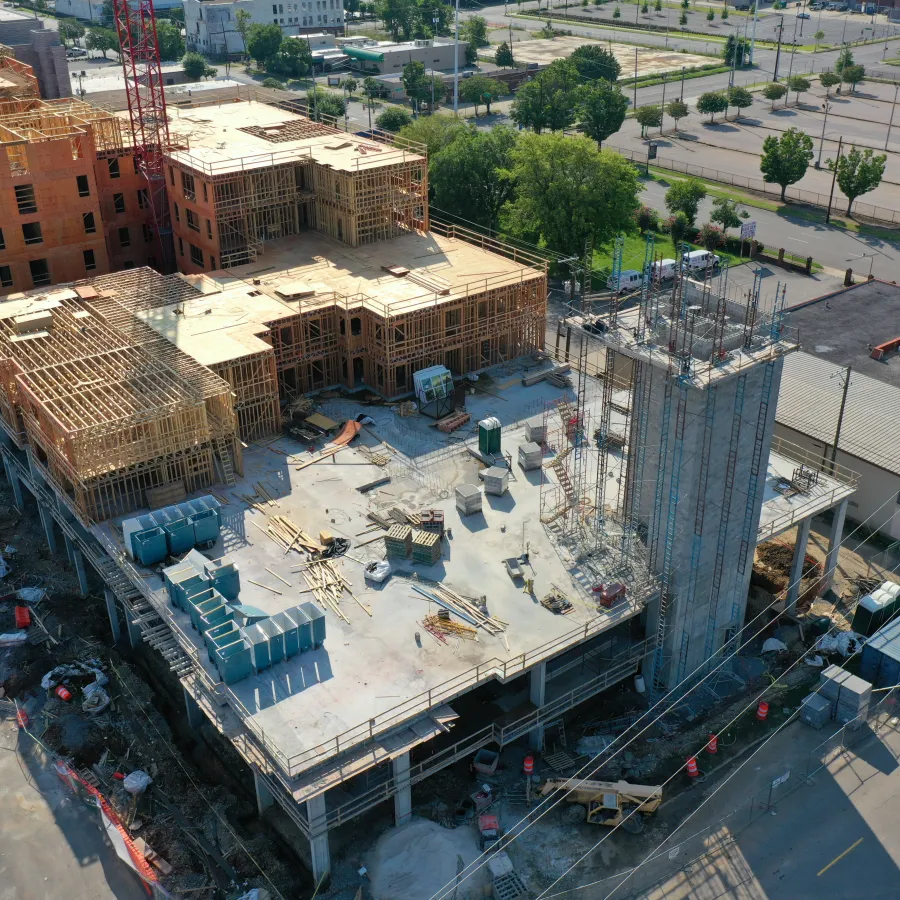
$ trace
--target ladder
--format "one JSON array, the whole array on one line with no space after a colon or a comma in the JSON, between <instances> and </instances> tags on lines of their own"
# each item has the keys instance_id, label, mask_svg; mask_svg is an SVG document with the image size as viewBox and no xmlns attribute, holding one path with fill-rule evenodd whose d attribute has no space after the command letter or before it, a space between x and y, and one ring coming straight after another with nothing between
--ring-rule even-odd
<instances>
[{"instance_id":1,"label":"ladder","mask_svg":"<svg viewBox=\"0 0 900 900\"><path fill-rule=\"evenodd\" d=\"M234 472L231 455L228 449L227 443L223 436L219 433L213 440L216 455L219 459L223 477L223 482L229 486L235 486L235 481Z\"/></svg>"}]
</instances>

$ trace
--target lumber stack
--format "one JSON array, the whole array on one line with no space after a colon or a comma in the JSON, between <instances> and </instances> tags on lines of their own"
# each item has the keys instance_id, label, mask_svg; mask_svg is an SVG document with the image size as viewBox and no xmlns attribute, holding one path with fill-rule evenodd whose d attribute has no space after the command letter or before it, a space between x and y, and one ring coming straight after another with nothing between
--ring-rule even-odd
<instances>
[{"instance_id":1,"label":"lumber stack","mask_svg":"<svg viewBox=\"0 0 900 900\"><path fill-rule=\"evenodd\" d=\"M372 612L352 592L352 586L341 571L337 562L328 558L323 560L315 560L297 567L302 569L305 579L315 599L323 609L329 610L349 624L349 620L340 607L340 603L344 594L348 594L371 618Z\"/></svg>"},{"instance_id":2,"label":"lumber stack","mask_svg":"<svg viewBox=\"0 0 900 900\"><path fill-rule=\"evenodd\" d=\"M463 623L458 623L451 620L449 611L441 609L439 613L426 616L422 624L432 633L438 632L444 636L450 635L468 640L477 640L477 628Z\"/></svg>"},{"instance_id":3,"label":"lumber stack","mask_svg":"<svg viewBox=\"0 0 900 900\"><path fill-rule=\"evenodd\" d=\"M287 552L292 549L302 549L317 552L323 551L325 547L304 531L287 517L283 516L271 516L268 521L266 532Z\"/></svg>"},{"instance_id":4,"label":"lumber stack","mask_svg":"<svg viewBox=\"0 0 900 900\"><path fill-rule=\"evenodd\" d=\"M473 602L443 585L437 584L430 584L427 589L413 584L413 589L427 599L438 604L442 608L451 612L467 623L477 628L481 628L493 635L497 635L505 631L507 623L487 615Z\"/></svg>"}]
</instances>

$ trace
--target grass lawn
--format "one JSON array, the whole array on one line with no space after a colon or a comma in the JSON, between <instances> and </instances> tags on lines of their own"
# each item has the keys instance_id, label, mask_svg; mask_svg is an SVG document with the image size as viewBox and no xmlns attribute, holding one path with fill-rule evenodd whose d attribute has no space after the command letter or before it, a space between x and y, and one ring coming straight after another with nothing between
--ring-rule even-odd
<instances>
[{"instance_id":1,"label":"grass lawn","mask_svg":"<svg viewBox=\"0 0 900 900\"><path fill-rule=\"evenodd\" d=\"M646 236L634 232L625 235L622 270L629 269L641 271L644 264L646 241ZM657 257L673 259L677 258L677 252L669 235L656 234L653 253ZM611 246L594 251L594 269L611 270L613 247ZM727 259L730 265L741 264L747 257L742 260L735 254L729 253L719 248L715 251L723 260ZM692 244L689 249L703 249L698 246Z\"/></svg>"}]
</instances>

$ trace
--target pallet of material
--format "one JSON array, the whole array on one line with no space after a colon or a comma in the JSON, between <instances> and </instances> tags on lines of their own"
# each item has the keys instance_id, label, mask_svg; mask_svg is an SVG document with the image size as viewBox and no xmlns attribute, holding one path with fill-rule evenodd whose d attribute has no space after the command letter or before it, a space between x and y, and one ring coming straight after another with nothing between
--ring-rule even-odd
<instances>
[{"instance_id":1,"label":"pallet of material","mask_svg":"<svg viewBox=\"0 0 900 900\"><path fill-rule=\"evenodd\" d=\"M426 616L423 623L427 629L433 633L438 632L444 636L450 635L468 640L478 641L477 630L474 626L451 621L449 610L440 609L438 613Z\"/></svg>"},{"instance_id":2,"label":"pallet of material","mask_svg":"<svg viewBox=\"0 0 900 900\"><path fill-rule=\"evenodd\" d=\"M469 515L482 511L482 494L477 485L467 484L460 484L455 489L455 501L457 510L463 515Z\"/></svg>"},{"instance_id":3,"label":"pallet of material","mask_svg":"<svg viewBox=\"0 0 900 900\"><path fill-rule=\"evenodd\" d=\"M468 423L471 419L471 415L464 412L460 412L449 415L437 421L436 426L439 430L445 433L450 433Z\"/></svg>"},{"instance_id":4,"label":"pallet of material","mask_svg":"<svg viewBox=\"0 0 900 900\"><path fill-rule=\"evenodd\" d=\"M554 587L540 602L543 607L557 614L567 615L573 612L575 608L562 592Z\"/></svg>"},{"instance_id":5,"label":"pallet of material","mask_svg":"<svg viewBox=\"0 0 900 900\"><path fill-rule=\"evenodd\" d=\"M562 363L550 369L524 376L522 379L523 386L532 386L547 378L551 375L564 375L570 372L571 368L570 363Z\"/></svg>"},{"instance_id":6,"label":"pallet of material","mask_svg":"<svg viewBox=\"0 0 900 900\"><path fill-rule=\"evenodd\" d=\"M526 420L524 424L525 434L526 441L541 444L546 440L547 431L547 427L545 419L543 415L536 415Z\"/></svg>"},{"instance_id":7,"label":"pallet of material","mask_svg":"<svg viewBox=\"0 0 900 900\"><path fill-rule=\"evenodd\" d=\"M519 445L518 452L518 462L520 466L524 471L528 471L540 468L543 460L543 451L540 443L531 442Z\"/></svg>"},{"instance_id":8,"label":"pallet of material","mask_svg":"<svg viewBox=\"0 0 900 900\"><path fill-rule=\"evenodd\" d=\"M442 551L440 535L431 532L420 530L416 530L412 532L411 549L413 562L418 562L428 565L434 565L440 560Z\"/></svg>"},{"instance_id":9,"label":"pallet of material","mask_svg":"<svg viewBox=\"0 0 900 900\"><path fill-rule=\"evenodd\" d=\"M571 378L567 374L556 372L552 372L546 376L547 382L558 388L570 387L572 384Z\"/></svg>"},{"instance_id":10,"label":"pallet of material","mask_svg":"<svg viewBox=\"0 0 900 900\"><path fill-rule=\"evenodd\" d=\"M388 557L401 558L406 558L410 555L412 547L412 526L395 524L388 531L384 537L385 545L385 550Z\"/></svg>"}]
</instances>

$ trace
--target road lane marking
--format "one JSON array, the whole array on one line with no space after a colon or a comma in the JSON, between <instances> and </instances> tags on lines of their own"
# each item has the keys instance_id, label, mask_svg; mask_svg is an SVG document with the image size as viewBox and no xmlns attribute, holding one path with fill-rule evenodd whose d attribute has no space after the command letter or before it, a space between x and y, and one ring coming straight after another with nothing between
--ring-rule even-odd
<instances>
[{"instance_id":1,"label":"road lane marking","mask_svg":"<svg viewBox=\"0 0 900 900\"><path fill-rule=\"evenodd\" d=\"M827 865L817 873L817 877L821 876L833 866L844 858L863 842L863 838L861 838L836 857Z\"/></svg>"}]
</instances>

